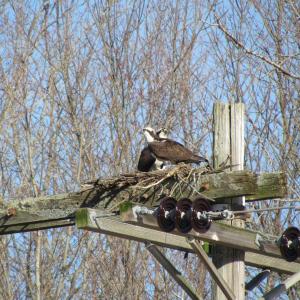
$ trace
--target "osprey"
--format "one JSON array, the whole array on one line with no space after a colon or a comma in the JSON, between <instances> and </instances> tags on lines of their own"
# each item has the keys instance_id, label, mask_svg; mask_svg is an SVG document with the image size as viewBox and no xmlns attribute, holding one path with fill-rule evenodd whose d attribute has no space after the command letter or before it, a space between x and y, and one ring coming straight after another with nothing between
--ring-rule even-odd
<instances>
[{"instance_id":1,"label":"osprey","mask_svg":"<svg viewBox=\"0 0 300 300\"><path fill-rule=\"evenodd\" d=\"M158 159L153 154L150 150L148 146L141 151L140 157L138 163L138 170L144 172L148 172L154 170L163 169L164 167L164 163ZM167 132L165 128L161 128L156 133L153 128L149 127L147 127L149 131L151 131L154 136L159 139L162 138L167 138Z\"/></svg>"},{"instance_id":2,"label":"osprey","mask_svg":"<svg viewBox=\"0 0 300 300\"><path fill-rule=\"evenodd\" d=\"M149 152L152 156L161 161L169 161L174 164L177 164L181 162L186 163L195 163L200 164L198 163L204 162L208 163L208 160L205 158L195 154L190 150L185 147L181 144L173 140L166 138L162 138L157 135L152 128L146 126L143 130L145 136L148 143L148 148L150 152Z\"/></svg>"}]
</instances>

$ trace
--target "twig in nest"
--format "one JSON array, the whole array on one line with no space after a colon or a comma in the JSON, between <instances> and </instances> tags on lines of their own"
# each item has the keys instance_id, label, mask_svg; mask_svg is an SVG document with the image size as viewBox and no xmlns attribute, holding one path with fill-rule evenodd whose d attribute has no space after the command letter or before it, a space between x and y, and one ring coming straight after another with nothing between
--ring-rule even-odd
<instances>
[{"instance_id":1,"label":"twig in nest","mask_svg":"<svg viewBox=\"0 0 300 300\"><path fill-rule=\"evenodd\" d=\"M152 187L161 183L166 179L179 174L183 177L189 177L193 174L199 174L197 175L215 173L221 172L218 170L211 170L211 171L206 168L192 168L191 165L184 164L180 164L170 169L164 170L160 170L144 173L146 172L142 172L122 174L118 177L109 178L103 179L91 180L87 182L83 183L81 191L97 188L98 189L108 189L116 187L132 186L137 188L146 189Z\"/></svg>"},{"instance_id":2,"label":"twig in nest","mask_svg":"<svg viewBox=\"0 0 300 300\"><path fill-rule=\"evenodd\" d=\"M222 162L219 166L220 170L221 169L227 166L227 164L230 160L230 155L228 155L225 161Z\"/></svg>"},{"instance_id":3,"label":"twig in nest","mask_svg":"<svg viewBox=\"0 0 300 300\"><path fill-rule=\"evenodd\" d=\"M147 186L143 186L137 185L134 187L142 189L147 189L157 185L161 183L165 180L171 177L172 177L177 174L177 173L180 168L181 167L176 167L172 169L165 175L167 176L165 176L158 181L151 184Z\"/></svg>"},{"instance_id":4,"label":"twig in nest","mask_svg":"<svg viewBox=\"0 0 300 300\"><path fill-rule=\"evenodd\" d=\"M193 189L194 193L195 192L200 196L208 200L215 202L216 201L212 198L206 196L197 190L193 185L186 181L178 175L181 181L182 181Z\"/></svg>"},{"instance_id":5,"label":"twig in nest","mask_svg":"<svg viewBox=\"0 0 300 300\"><path fill-rule=\"evenodd\" d=\"M170 177L167 177L169 176L165 177L161 179L157 182L155 182L147 186L140 186L136 185L135 188L146 189L150 188L159 184L165 180L166 179Z\"/></svg>"}]
</instances>

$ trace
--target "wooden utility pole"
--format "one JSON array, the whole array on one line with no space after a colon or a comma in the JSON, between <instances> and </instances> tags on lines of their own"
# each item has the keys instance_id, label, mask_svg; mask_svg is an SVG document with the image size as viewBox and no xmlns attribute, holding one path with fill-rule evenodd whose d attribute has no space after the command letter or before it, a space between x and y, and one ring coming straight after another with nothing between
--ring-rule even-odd
<instances>
[{"instance_id":1,"label":"wooden utility pole","mask_svg":"<svg viewBox=\"0 0 300 300\"><path fill-rule=\"evenodd\" d=\"M299 272L300 258L298 254L292 262L286 262L286 251L296 251L294 244L298 238L279 237L264 234L258 231L244 229L244 221L236 219L232 220L224 213L221 217L229 221L216 221L213 213L197 214L198 221L212 216L213 220L208 229L203 231L195 226L186 234L175 228L172 232L165 232L158 220L158 205L163 205L162 198L171 197L177 201L183 198L188 198L193 202L200 194L215 203L213 209L236 211L232 215L238 217L244 213L239 211L243 208L245 199L251 201L285 197L287 192L286 173L275 173L257 174L243 169L244 161L244 105L240 103L223 104L218 102L214 106L214 170L181 165L165 170L159 170L147 173L139 172L123 174L117 177L93 180L83 184L81 191L70 193L11 201L0 204L0 235L59 227L76 225L78 229L88 230L146 243L148 250L192 299L202 299L180 272L171 263L155 245L187 251L193 251L203 261L214 280L219 285L214 287L213 296L215 300L232 299L244 300L245 296L245 263L252 266L282 273L291 274ZM300 278L298 273L287 280L265 295L266 299L272 299L295 284ZM213 244L213 264L201 245L201 240ZM246 286L252 289L263 276L257 276ZM285 239L292 241L292 246L286 247ZM178 222L171 214L168 221ZM193 220L190 213L189 223Z\"/></svg>"},{"instance_id":2,"label":"wooden utility pole","mask_svg":"<svg viewBox=\"0 0 300 300\"><path fill-rule=\"evenodd\" d=\"M213 115L214 117L214 167L216 168L230 157L230 164L234 165L233 170L243 170L244 160L244 103L233 103L227 104L219 103L215 103ZM245 252L241 250L216 245L213 249L213 261L218 269L220 274L228 284L237 299L242 300L245 298L245 290L244 286L245 282L245 266L244 262ZM238 197L231 199L226 199L223 203L229 204L233 210L235 205L244 205L244 197ZM215 285L214 286L213 292L215 300L222 300L226 298L222 291ZM236 220L232 221L227 221L236 226L244 227L244 222L240 220Z\"/></svg>"}]
</instances>

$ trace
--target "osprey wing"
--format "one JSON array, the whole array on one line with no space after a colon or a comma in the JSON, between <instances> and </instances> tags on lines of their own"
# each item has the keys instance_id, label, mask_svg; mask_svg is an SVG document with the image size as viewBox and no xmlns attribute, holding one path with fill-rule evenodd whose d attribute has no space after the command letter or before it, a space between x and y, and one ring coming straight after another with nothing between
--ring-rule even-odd
<instances>
[{"instance_id":1,"label":"osprey wing","mask_svg":"<svg viewBox=\"0 0 300 300\"><path fill-rule=\"evenodd\" d=\"M152 154L149 148L150 147L145 147L141 152L138 163L138 170L142 172L149 172L154 164L156 160L155 156Z\"/></svg>"},{"instance_id":2,"label":"osprey wing","mask_svg":"<svg viewBox=\"0 0 300 300\"><path fill-rule=\"evenodd\" d=\"M162 160L166 161L170 161L173 163L185 162L186 163L198 163L204 160L199 156L194 154L193 152L186 148L181 144L175 141L168 139L162 139L162 140L149 143L148 146L151 152L153 152L156 157Z\"/></svg>"}]
</instances>

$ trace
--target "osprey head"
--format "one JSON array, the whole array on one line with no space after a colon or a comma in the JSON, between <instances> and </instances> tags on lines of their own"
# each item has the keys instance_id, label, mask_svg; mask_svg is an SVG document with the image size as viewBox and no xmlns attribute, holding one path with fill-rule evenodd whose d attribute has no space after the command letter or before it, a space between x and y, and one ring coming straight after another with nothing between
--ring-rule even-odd
<instances>
[{"instance_id":1,"label":"osprey head","mask_svg":"<svg viewBox=\"0 0 300 300\"><path fill-rule=\"evenodd\" d=\"M168 132L166 128L163 127L161 128L156 132L159 138L165 139L168 138L167 132L168 134Z\"/></svg>"},{"instance_id":2,"label":"osprey head","mask_svg":"<svg viewBox=\"0 0 300 300\"><path fill-rule=\"evenodd\" d=\"M150 127L145 127L143 130L143 132L148 143L150 143L154 141L157 137L157 135L154 129Z\"/></svg>"}]
</instances>

